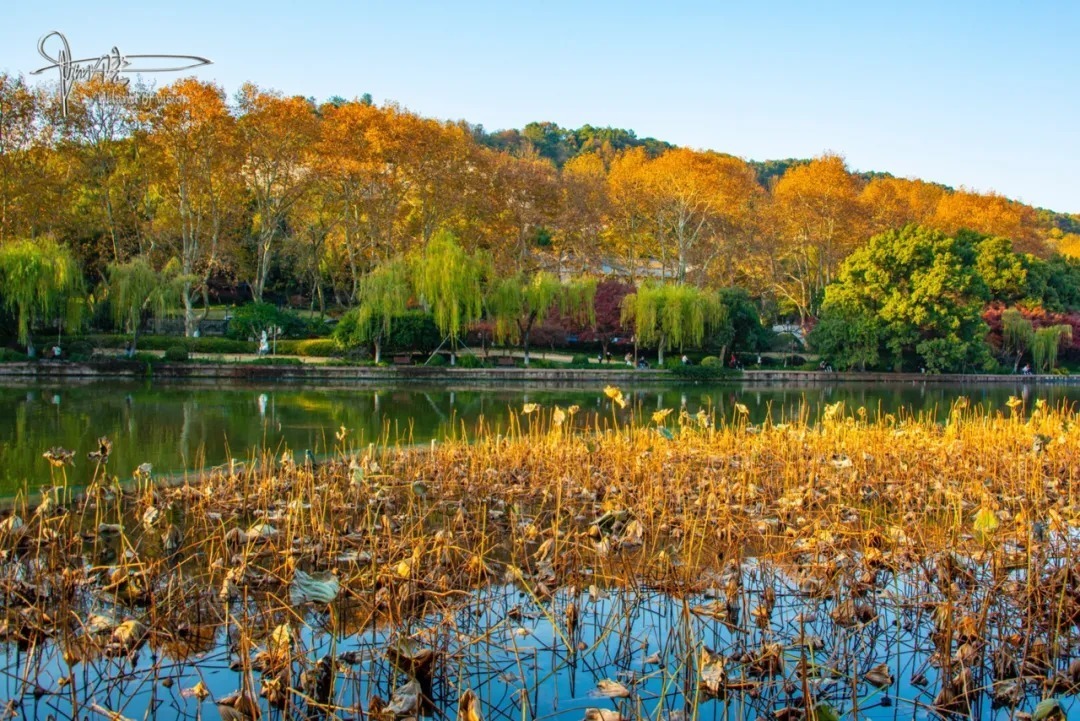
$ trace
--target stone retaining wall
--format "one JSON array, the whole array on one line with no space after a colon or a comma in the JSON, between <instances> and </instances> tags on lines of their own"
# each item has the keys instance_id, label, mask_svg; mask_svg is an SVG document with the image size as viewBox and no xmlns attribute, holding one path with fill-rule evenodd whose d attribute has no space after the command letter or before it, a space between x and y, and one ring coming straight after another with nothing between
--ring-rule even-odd
<instances>
[{"instance_id":1,"label":"stone retaining wall","mask_svg":"<svg viewBox=\"0 0 1080 721\"><path fill-rule=\"evenodd\" d=\"M590 383L690 383L664 370L495 368L475 369L418 366L384 367L320 365L263 365L232 363L156 363L149 369L145 363L120 360L85 363L62 361L46 361L0 364L0 378L34 377L61 378L107 378L111 377L251 381L281 381L296 382L322 380L390 383L404 381L429 381ZM980 374L855 373L804 371L761 370L751 371L716 382L775 384L895 383L900 382L923 383L1080 383L1080 376L1027 376Z\"/></svg>"}]
</instances>

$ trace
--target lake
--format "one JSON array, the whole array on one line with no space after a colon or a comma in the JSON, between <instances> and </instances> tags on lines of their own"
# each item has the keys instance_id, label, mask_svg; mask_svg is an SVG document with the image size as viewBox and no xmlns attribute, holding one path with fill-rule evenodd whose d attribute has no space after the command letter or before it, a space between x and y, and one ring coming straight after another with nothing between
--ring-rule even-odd
<instances>
[{"instance_id":1,"label":"lake","mask_svg":"<svg viewBox=\"0 0 1080 721\"><path fill-rule=\"evenodd\" d=\"M390 387L363 386L221 385L202 383L96 380L83 383L30 381L0 385L0 495L9 496L26 484L33 491L51 482L49 466L41 454L55 445L75 451L75 466L67 470L69 482L83 486L92 476L93 464L86 459L101 435L114 442L109 471L124 480L140 464L150 462L157 477L249 458L258 449L322 455L333 450L336 432L344 426L354 446L385 440L392 444L424 443L453 434L474 434L480 422L497 433L525 403L582 407L575 420L582 425L598 412L605 423L612 419L602 383L571 388L502 384L483 387L463 387L408 384ZM730 419L738 402L749 408L751 422L759 422L769 415L776 421L804 412L815 419L823 405L843 401L850 412L862 406L870 413L946 413L952 400L962 395L988 409L1003 409L1010 396L1053 403L1080 401L1080 386L1020 383L952 385L926 383L806 385L705 384L678 386L622 386L631 402L620 420L630 420L632 412L647 418L655 409L684 407L692 415L702 409Z\"/></svg>"}]
</instances>

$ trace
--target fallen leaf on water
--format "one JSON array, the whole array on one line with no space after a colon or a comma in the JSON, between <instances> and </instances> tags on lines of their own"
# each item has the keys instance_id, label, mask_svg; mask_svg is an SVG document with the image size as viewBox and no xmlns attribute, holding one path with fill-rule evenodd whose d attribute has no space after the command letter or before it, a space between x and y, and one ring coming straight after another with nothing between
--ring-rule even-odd
<instances>
[{"instance_id":1,"label":"fallen leaf on water","mask_svg":"<svg viewBox=\"0 0 1080 721\"><path fill-rule=\"evenodd\" d=\"M612 698L626 698L631 695L629 689L619 682L609 679L602 679L597 684L597 694L601 696Z\"/></svg>"}]
</instances>

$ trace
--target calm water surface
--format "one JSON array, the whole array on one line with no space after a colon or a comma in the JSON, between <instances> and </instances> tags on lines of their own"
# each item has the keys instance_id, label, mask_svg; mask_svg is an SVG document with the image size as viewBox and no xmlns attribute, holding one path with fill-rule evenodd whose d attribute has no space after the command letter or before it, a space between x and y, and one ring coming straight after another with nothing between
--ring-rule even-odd
<instances>
[{"instance_id":1,"label":"calm water surface","mask_svg":"<svg viewBox=\"0 0 1080 721\"><path fill-rule=\"evenodd\" d=\"M48 463L40 455L50 447L59 446L76 451L76 466L68 470L69 481L85 484L93 470L85 455L95 448L98 436L107 436L115 443L109 471L126 479L140 463L151 462L155 475L172 474L246 458L256 449L327 452L334 447L336 431L344 425L353 444L364 444L386 438L391 442L419 443L460 433L474 434L480 422L496 432L528 401L546 406L575 404L611 417L602 383L571 388L503 385L475 389L411 384L393 387L351 386L330 387L102 381L67 383L34 382L0 385L0 495L10 495L26 483L32 491L50 482ZM790 385L750 386L728 384L622 388L634 404L623 413L628 420L632 410L647 417L655 409L684 407L692 414L702 409L730 418L736 401L747 406L755 423L770 413L774 419L796 415L801 408L815 419L823 405L843 400L850 411L861 406L872 412L944 413L959 394L992 409L1003 409L1010 395L1053 402L1080 402L1080 386L895 384ZM584 423L589 414L581 413L577 420Z\"/></svg>"}]
</instances>

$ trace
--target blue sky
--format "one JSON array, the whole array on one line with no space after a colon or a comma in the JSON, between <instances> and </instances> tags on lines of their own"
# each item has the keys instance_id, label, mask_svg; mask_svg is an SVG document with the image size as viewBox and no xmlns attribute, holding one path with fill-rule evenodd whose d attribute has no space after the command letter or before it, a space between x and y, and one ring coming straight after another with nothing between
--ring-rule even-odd
<instances>
[{"instance_id":1,"label":"blue sky","mask_svg":"<svg viewBox=\"0 0 1080 721\"><path fill-rule=\"evenodd\" d=\"M612 125L691 147L716 149L751 159L805 157L833 151L843 154L854 169L886 171L984 191L993 190L1038 206L1080 213L1080 56L1080 2L817 2L795 3L473 2L469 3L225 1L84 3L63 0L35 3L18 0L6 9L0 31L0 70L26 73L44 64L35 51L38 38L51 29L65 32L76 57L102 54L115 45L124 53L173 53L202 55L215 61L195 74L222 84L231 95L246 79L293 95L354 97L369 91L379 103L390 99L425 115L482 123L486 129L520 127L532 120L551 120L565 126Z\"/></svg>"}]
</instances>

